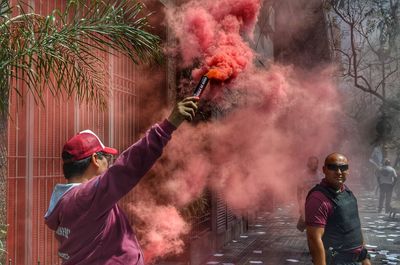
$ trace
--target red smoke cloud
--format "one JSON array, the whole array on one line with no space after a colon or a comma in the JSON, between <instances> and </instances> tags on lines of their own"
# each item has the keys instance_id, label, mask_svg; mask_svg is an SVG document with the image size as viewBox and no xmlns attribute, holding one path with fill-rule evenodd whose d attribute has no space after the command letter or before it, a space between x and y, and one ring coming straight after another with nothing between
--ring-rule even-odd
<instances>
[{"instance_id":1,"label":"red smoke cloud","mask_svg":"<svg viewBox=\"0 0 400 265\"><path fill-rule=\"evenodd\" d=\"M210 77L223 81L232 78L234 78L252 64L253 56L253 52L242 38L241 34L246 33L251 37L260 7L260 0L221 0L219 1L192 1L176 9L167 11L168 21L179 41L179 50L183 59L183 66L192 65L195 60L200 60L200 66L192 72L193 78L198 79L211 70Z\"/></svg>"},{"instance_id":2,"label":"red smoke cloud","mask_svg":"<svg viewBox=\"0 0 400 265\"><path fill-rule=\"evenodd\" d=\"M305 166L305 162L308 156L323 154L329 152L336 142L335 122L339 109L335 87L330 82L329 73L312 73L301 78L289 69L275 66L267 72L256 72L241 76L235 85L249 91L250 97L246 97L248 107L241 111L237 111L224 120L221 127L215 130L219 133L209 136L214 139L215 155L211 160L215 161L220 158L221 163L214 171L210 184L215 190L220 191L225 195L229 205L235 210L254 210L263 205L265 199L270 198L268 191L272 188L279 197L289 197L293 194L287 194L299 177L299 173Z\"/></svg>"},{"instance_id":3,"label":"red smoke cloud","mask_svg":"<svg viewBox=\"0 0 400 265\"><path fill-rule=\"evenodd\" d=\"M287 67L274 66L267 72L259 70L248 72L237 79L231 85L231 90L246 90L246 94L234 94L234 99L230 98L225 100L241 106L222 120L196 126L185 126L176 132L166 151L166 156L170 157L169 166L157 164L156 171L169 176L161 189L163 193L175 195L168 197L178 205L192 201L207 185L224 195L230 207L238 212L242 210L257 210L270 195L266 193L272 187L280 197L293 194L286 194L304 168L308 156L325 154L330 152L337 142L335 126L340 107L337 103L336 88L330 80L331 71L322 72L304 73L300 76ZM171 181L175 185L168 185Z\"/></svg>"},{"instance_id":4,"label":"red smoke cloud","mask_svg":"<svg viewBox=\"0 0 400 265\"><path fill-rule=\"evenodd\" d=\"M287 196L303 170L308 156L313 155L320 156L332 152L337 144L335 126L336 118L340 110L335 87L331 79L331 69L322 69L299 73L290 67L272 66L268 69L257 69L253 64L254 54L242 37L243 33L251 38L261 2L254 0L210 0L205 1L192 1L179 7L167 11L168 22L179 42L177 49L181 55L183 68L199 63L199 67L192 72L193 78L198 78L202 75L208 73L214 78L222 81L230 80L220 87L221 95L218 105L224 112L225 118L193 126L185 123L174 134L164 153L164 157L153 168L157 176L143 181L136 189L142 202L132 204L131 212L136 215L137 227L143 244L147 261L169 253L176 253L182 250L182 241L178 238L188 233L188 226L175 208L185 206L198 197L207 186L223 195L229 206L236 212L258 210L270 196L272 190L277 197Z\"/></svg>"}]
</instances>

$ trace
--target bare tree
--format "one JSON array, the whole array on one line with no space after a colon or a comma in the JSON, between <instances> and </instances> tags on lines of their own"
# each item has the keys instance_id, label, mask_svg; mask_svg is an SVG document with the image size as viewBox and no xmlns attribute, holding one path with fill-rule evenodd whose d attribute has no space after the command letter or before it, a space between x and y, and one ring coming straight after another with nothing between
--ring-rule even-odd
<instances>
[{"instance_id":1,"label":"bare tree","mask_svg":"<svg viewBox=\"0 0 400 265\"><path fill-rule=\"evenodd\" d=\"M353 91L353 95L357 98L352 107L357 111L355 118L360 118L360 114L366 110L374 112L381 117L376 126L378 138L385 138L389 141L393 140L393 126L400 111L400 98L399 91L400 71L399 67L400 59L399 39L400 33L399 21L400 11L400 0L330 0L325 2L328 10L327 15L330 27L332 49L341 63L340 73L348 88L355 88L362 93Z\"/></svg>"}]
</instances>

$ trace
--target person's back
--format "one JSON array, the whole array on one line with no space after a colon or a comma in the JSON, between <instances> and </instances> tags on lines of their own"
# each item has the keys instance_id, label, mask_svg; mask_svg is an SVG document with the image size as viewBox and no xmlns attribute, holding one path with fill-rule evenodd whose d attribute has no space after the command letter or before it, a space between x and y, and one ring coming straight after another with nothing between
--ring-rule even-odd
<instances>
[{"instance_id":1,"label":"person's back","mask_svg":"<svg viewBox=\"0 0 400 265\"><path fill-rule=\"evenodd\" d=\"M64 264L139 264L143 264L143 256L136 238L125 215L116 203L111 205L103 204L97 194L112 192L99 188L100 176L80 185L68 190L59 200L56 206L46 218L46 223L51 229L55 231L56 237L59 242L59 255L62 259Z\"/></svg>"},{"instance_id":2,"label":"person's back","mask_svg":"<svg viewBox=\"0 0 400 265\"><path fill-rule=\"evenodd\" d=\"M391 160L387 159L384 162L384 166L381 167L377 172L377 178L380 192L379 193L378 212L381 212L383 208L384 200L385 202L385 212L389 214L391 207L392 194L394 186L397 180L397 175L395 169L390 165L390 161Z\"/></svg>"},{"instance_id":3,"label":"person's back","mask_svg":"<svg viewBox=\"0 0 400 265\"><path fill-rule=\"evenodd\" d=\"M63 196L58 206L51 215L47 219L47 223L50 228L56 231L56 237L60 243L58 255L63 259L63 264L143 264L143 256L140 250L139 245L131 228L123 213L116 204L111 210L99 215L76 204L75 196L79 197L81 187L73 189ZM72 210L65 210L70 207Z\"/></svg>"},{"instance_id":4,"label":"person's back","mask_svg":"<svg viewBox=\"0 0 400 265\"><path fill-rule=\"evenodd\" d=\"M396 176L397 177L395 169L389 165L386 165L384 166L378 170L378 173L377 173L380 184L388 184L392 185L395 181Z\"/></svg>"}]
</instances>

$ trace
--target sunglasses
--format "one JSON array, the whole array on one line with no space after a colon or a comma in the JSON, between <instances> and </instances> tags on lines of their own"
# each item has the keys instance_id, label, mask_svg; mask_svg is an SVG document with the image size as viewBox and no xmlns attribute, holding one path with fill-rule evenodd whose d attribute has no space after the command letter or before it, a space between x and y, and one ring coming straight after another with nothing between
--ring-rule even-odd
<instances>
[{"instance_id":1,"label":"sunglasses","mask_svg":"<svg viewBox=\"0 0 400 265\"><path fill-rule=\"evenodd\" d=\"M338 169L342 172L347 171L349 169L349 165L347 164L337 165L339 164L326 164L325 167L329 170L333 171L337 171Z\"/></svg>"}]
</instances>

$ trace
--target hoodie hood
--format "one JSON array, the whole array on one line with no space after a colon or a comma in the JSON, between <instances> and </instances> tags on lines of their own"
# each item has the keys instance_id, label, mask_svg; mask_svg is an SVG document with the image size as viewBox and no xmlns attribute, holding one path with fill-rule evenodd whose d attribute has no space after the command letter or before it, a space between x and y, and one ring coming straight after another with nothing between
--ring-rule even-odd
<instances>
[{"instance_id":1,"label":"hoodie hood","mask_svg":"<svg viewBox=\"0 0 400 265\"><path fill-rule=\"evenodd\" d=\"M44 217L46 220L46 222L50 222L49 218L53 211L55 209L58 202L63 196L63 195L71 189L81 184L82 183L72 183L68 184L57 184L54 188L53 192L51 196L49 207Z\"/></svg>"}]
</instances>

